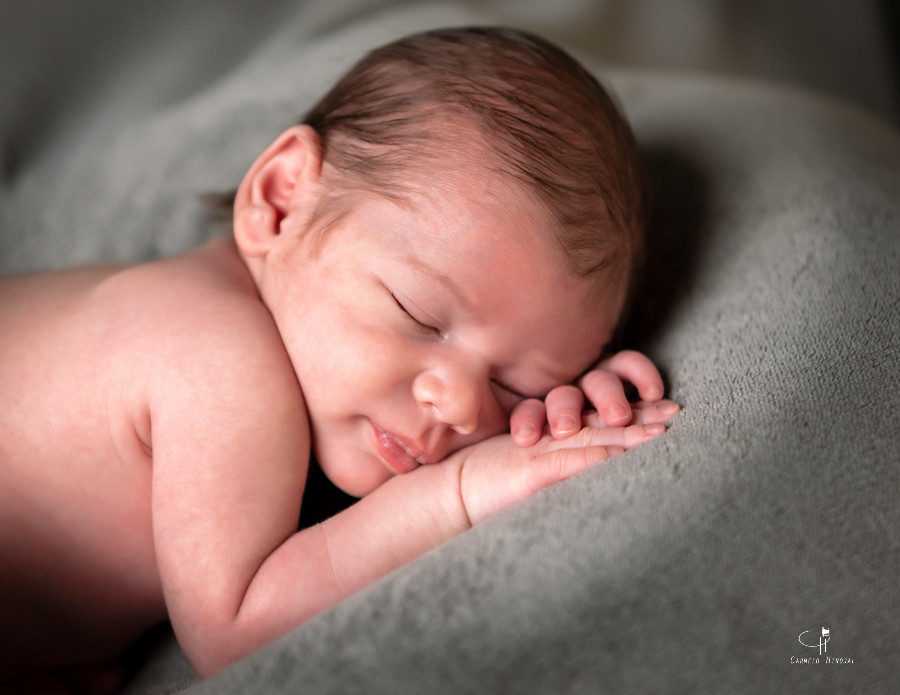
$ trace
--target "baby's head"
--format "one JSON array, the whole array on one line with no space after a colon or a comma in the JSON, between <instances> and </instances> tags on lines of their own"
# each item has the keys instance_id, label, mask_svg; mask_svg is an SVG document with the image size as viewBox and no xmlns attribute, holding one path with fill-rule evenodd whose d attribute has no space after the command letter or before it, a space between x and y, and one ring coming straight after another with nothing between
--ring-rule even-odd
<instances>
[{"instance_id":1,"label":"baby's head","mask_svg":"<svg viewBox=\"0 0 900 695\"><path fill-rule=\"evenodd\" d=\"M432 184L453 157L477 163L493 174L522 186L548 213L548 231L558 243L567 267L574 276L594 278L599 292L612 285L629 286L642 255L646 198L641 160L631 129L599 82L565 52L536 36L505 28L459 28L417 34L376 49L360 60L302 120L319 135L323 160L333 173L330 190L316 216L323 227L342 216L358 192L375 192L402 200L417 186Z\"/></svg>"},{"instance_id":2,"label":"baby's head","mask_svg":"<svg viewBox=\"0 0 900 695\"><path fill-rule=\"evenodd\" d=\"M543 397L554 387L572 381L599 357L618 324L642 245L644 196L637 149L629 128L599 84L571 58L538 38L505 29L462 29L430 32L403 39L367 54L306 116L302 124L283 133L251 166L234 199L235 240L273 317L305 397L316 456L329 479L350 494L365 495L391 475L442 459L453 451L507 430L510 410L525 397Z\"/></svg>"}]
</instances>

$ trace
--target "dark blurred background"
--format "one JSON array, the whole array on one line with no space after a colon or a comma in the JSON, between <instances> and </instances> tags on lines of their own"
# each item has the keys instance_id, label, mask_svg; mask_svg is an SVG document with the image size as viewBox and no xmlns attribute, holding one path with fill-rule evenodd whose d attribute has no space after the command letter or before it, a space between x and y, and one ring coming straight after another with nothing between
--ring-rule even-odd
<instances>
[{"instance_id":1,"label":"dark blurred background","mask_svg":"<svg viewBox=\"0 0 900 695\"><path fill-rule=\"evenodd\" d=\"M312 25L326 29L352 15L362 15L395 5L421 5L425 0L349 0L336 3L320 0L83 0L0 0L0 176L14 173L16 160L42 137L61 134L57 126L64 121L67 128L104 119L129 118L164 99L174 101L235 66L301 4ZM835 95L900 125L900 0L494 0L456 0L501 21L521 26L612 63L643 68L699 71L764 79L803 86ZM100 114L91 104L103 102L102 93L124 83L131 85L111 114L108 101ZM218 39L214 44L193 39L201 26L208 37L210 25ZM154 104L143 103L144 93L153 95ZM148 84L146 92L133 88L135 84ZM28 76L42 74L40 82Z\"/></svg>"}]
</instances>

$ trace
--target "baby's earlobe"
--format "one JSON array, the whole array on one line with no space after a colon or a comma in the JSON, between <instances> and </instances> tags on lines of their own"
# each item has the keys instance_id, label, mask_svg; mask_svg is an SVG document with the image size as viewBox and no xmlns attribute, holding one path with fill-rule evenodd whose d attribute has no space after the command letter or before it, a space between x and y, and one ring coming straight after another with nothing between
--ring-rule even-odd
<instances>
[{"instance_id":1,"label":"baby's earlobe","mask_svg":"<svg viewBox=\"0 0 900 695\"><path fill-rule=\"evenodd\" d=\"M266 255L273 239L279 233L279 222L276 212L273 207L250 204L245 204L235 209L234 222L234 235L239 248L244 255L250 257L261 257Z\"/></svg>"}]
</instances>

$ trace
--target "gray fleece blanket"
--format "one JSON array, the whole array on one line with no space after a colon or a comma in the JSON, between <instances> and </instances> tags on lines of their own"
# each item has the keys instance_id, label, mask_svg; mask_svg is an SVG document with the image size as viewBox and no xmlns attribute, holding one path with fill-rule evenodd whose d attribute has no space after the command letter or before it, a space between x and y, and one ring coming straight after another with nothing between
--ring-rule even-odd
<instances>
[{"instance_id":1,"label":"gray fleece blanket","mask_svg":"<svg viewBox=\"0 0 900 695\"><path fill-rule=\"evenodd\" d=\"M900 692L900 507L900 133L885 123L834 100L761 83L613 69L581 55L612 87L632 120L647 156L656 195L648 272L629 332L631 345L647 352L665 373L672 396L685 407L666 435L526 501L417 560L210 680L200 683L165 627L150 637L127 693L345 693ZM256 154L365 49L413 29L493 19L468 5L422 4L357 15L357 9L391 4L389 2L271 3L251 13L230 3L230 25L202 3L183 6L164 26L122 16L118 62L72 52L81 72L22 43L4 41L1 127L0 270L8 272L100 260L144 260L196 245L210 235L197 194L233 187ZM96 26L115 9L74 22L78 9L38 2L6 5L5 18L42 28L49 40L68 40L70 26Z\"/></svg>"}]
</instances>

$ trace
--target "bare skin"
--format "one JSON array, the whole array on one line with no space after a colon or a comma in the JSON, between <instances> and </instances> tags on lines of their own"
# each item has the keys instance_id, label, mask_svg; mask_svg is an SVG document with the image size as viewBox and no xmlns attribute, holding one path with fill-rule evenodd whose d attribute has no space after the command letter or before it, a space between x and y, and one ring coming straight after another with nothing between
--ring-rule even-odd
<instances>
[{"instance_id":1,"label":"bare skin","mask_svg":"<svg viewBox=\"0 0 900 695\"><path fill-rule=\"evenodd\" d=\"M118 375L104 366L104 356L117 365L117 340L105 341L110 326L97 314L109 300L87 301L87 297L113 275L114 269L91 269L38 278L5 278L0 281L0 330L4 334L0 381L4 402L0 431L0 553L5 571L0 575L0 611L4 616L0 647L4 654L0 680L16 675L101 661L114 657L149 625L166 618L153 548L150 508L151 465L149 455L128 416L125 396L117 391Z\"/></svg>"},{"instance_id":2,"label":"bare skin","mask_svg":"<svg viewBox=\"0 0 900 695\"><path fill-rule=\"evenodd\" d=\"M5 655L0 682L60 668L110 661L150 626L169 617L185 653L202 676L217 671L453 536L540 489L660 434L677 406L661 399L661 380L646 358L625 355L624 364L589 371L617 319L619 299L612 297L605 313L595 304L571 302L585 292L560 269L545 262L552 252L532 226L538 215L507 188L488 186L468 170L450 197L411 209L378 200L365 200L314 256L303 233L322 186L322 167L307 131L297 128L275 142L249 171L237 198L234 240L221 240L186 254L143 266L92 269L0 280L0 563L0 647ZM295 532L312 448L331 481L362 500L321 525ZM621 378L635 382L648 404L627 416L628 426L607 426L602 414L622 398ZM572 429L557 427L564 415L582 417L585 397L559 390L586 372L582 391L599 410ZM450 284L416 269L438 257ZM507 431L512 421L536 440L516 443ZM507 275L495 273L499 260L509 264ZM510 243L527 233L534 244ZM501 245L496 259L484 243Z\"/></svg>"},{"instance_id":3,"label":"bare skin","mask_svg":"<svg viewBox=\"0 0 900 695\"><path fill-rule=\"evenodd\" d=\"M243 267L207 252L145 269L97 268L40 276L0 279L0 329L4 336L0 380L5 405L0 423L0 500L0 552L5 570L0 577L0 613L4 614L2 679L16 672L38 671L110 660L151 625L167 618L155 553L151 514L152 460L149 404L145 391L150 384L140 377L163 367L158 341L141 350L142 334L157 332L156 323L169 323L169 312L185 313L173 297L140 298L142 285L199 267L222 270L221 289L242 279Z\"/></svg>"}]
</instances>

